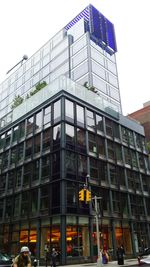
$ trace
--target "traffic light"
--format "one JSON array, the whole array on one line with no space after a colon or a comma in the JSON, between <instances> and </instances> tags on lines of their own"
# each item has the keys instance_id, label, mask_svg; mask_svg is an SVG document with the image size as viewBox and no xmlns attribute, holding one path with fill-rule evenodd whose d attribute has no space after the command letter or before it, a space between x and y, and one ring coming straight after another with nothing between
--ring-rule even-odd
<instances>
[{"instance_id":1,"label":"traffic light","mask_svg":"<svg viewBox=\"0 0 150 267\"><path fill-rule=\"evenodd\" d=\"M88 190L86 190L86 202L90 202L91 200L91 192Z\"/></svg>"},{"instance_id":2,"label":"traffic light","mask_svg":"<svg viewBox=\"0 0 150 267\"><path fill-rule=\"evenodd\" d=\"M79 201L84 201L84 189L83 189L79 191Z\"/></svg>"}]
</instances>

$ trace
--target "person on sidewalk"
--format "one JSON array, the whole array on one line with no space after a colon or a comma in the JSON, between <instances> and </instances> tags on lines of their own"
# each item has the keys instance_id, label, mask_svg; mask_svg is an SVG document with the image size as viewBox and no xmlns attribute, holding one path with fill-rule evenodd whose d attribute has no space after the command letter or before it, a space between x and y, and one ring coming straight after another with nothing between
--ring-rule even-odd
<instances>
[{"instance_id":1,"label":"person on sidewalk","mask_svg":"<svg viewBox=\"0 0 150 267\"><path fill-rule=\"evenodd\" d=\"M25 246L23 246L20 251L20 254L14 258L13 263L13 265L11 266L16 267L31 267L31 261L29 248Z\"/></svg>"},{"instance_id":2,"label":"person on sidewalk","mask_svg":"<svg viewBox=\"0 0 150 267\"><path fill-rule=\"evenodd\" d=\"M56 261L58 254L56 250L55 249L54 247L52 250L51 258L52 262L51 266L54 267L56 267Z\"/></svg>"},{"instance_id":3,"label":"person on sidewalk","mask_svg":"<svg viewBox=\"0 0 150 267\"><path fill-rule=\"evenodd\" d=\"M118 247L117 251L117 255L118 265L124 265L124 257L125 251L123 245L119 246L121 247Z\"/></svg>"}]
</instances>

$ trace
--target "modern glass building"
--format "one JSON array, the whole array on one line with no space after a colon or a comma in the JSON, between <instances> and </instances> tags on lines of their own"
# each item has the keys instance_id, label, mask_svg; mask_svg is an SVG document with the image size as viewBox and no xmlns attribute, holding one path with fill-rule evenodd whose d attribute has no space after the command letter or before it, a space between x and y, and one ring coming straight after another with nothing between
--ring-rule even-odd
<instances>
[{"instance_id":1,"label":"modern glass building","mask_svg":"<svg viewBox=\"0 0 150 267\"><path fill-rule=\"evenodd\" d=\"M97 255L97 245L95 215L92 203L79 202L79 192L83 187L89 174L88 184L93 196L101 197L99 204L99 213L100 247L109 249L114 258L117 246L123 243L128 256L135 255L141 247L150 245L150 202L149 185L150 171L143 127L122 115L115 56L116 48L114 30L113 25L98 11L90 5L74 19L6 80L1 84L0 159L0 247L12 254L16 254L21 245L29 245L32 254L41 260L45 258L45 246L54 247L61 252L60 259L61 264L84 262L95 260ZM24 97L24 101L14 109L10 109L16 94ZM39 91L33 94L33 90L45 80L46 86Z\"/></svg>"}]
</instances>

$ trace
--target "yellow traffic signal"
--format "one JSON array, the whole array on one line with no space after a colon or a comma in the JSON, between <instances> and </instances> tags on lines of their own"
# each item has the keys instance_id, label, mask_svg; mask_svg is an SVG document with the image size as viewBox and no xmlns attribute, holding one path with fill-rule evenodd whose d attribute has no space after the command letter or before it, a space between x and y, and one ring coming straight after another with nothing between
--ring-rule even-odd
<instances>
[{"instance_id":1,"label":"yellow traffic signal","mask_svg":"<svg viewBox=\"0 0 150 267\"><path fill-rule=\"evenodd\" d=\"M83 189L79 191L79 201L84 201L84 189Z\"/></svg>"},{"instance_id":2,"label":"yellow traffic signal","mask_svg":"<svg viewBox=\"0 0 150 267\"><path fill-rule=\"evenodd\" d=\"M90 202L91 200L91 192L88 190L86 190L86 202Z\"/></svg>"}]
</instances>

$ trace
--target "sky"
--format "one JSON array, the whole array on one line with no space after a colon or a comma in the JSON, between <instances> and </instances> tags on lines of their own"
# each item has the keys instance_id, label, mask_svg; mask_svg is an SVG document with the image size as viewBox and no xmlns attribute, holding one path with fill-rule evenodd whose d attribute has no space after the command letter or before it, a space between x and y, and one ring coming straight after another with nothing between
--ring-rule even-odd
<instances>
[{"instance_id":1,"label":"sky","mask_svg":"<svg viewBox=\"0 0 150 267\"><path fill-rule=\"evenodd\" d=\"M150 25L149 0L88 0L12 0L0 0L0 9L1 13L0 18L0 83L7 78L6 72L22 59L23 55L27 55L30 57L70 21L84 9L89 4L93 5L107 18L114 24L116 36L118 52L116 53L117 65L122 106L124 115L126 115L142 108L144 103L150 101L150 84L149 86L150 68L149 66L150 62L150 31L149 29Z\"/></svg>"}]
</instances>

